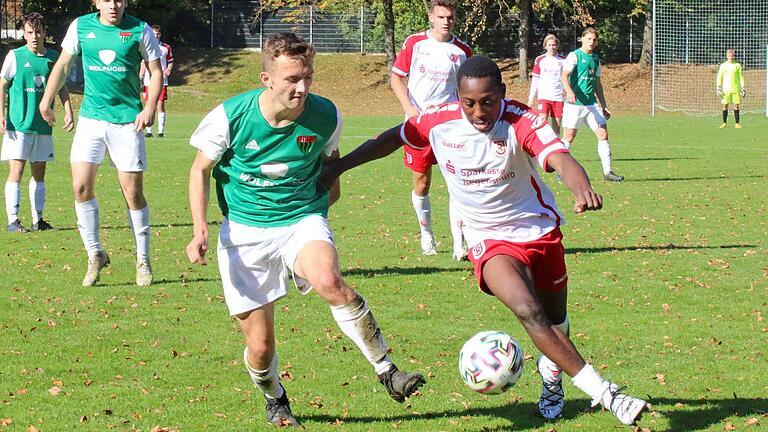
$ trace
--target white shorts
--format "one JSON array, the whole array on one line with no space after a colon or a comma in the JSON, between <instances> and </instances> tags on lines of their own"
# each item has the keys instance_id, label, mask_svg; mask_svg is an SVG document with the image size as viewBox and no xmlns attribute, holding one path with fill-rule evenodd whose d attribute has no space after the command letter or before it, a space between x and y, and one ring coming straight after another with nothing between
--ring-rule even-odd
<instances>
[{"instance_id":1,"label":"white shorts","mask_svg":"<svg viewBox=\"0 0 768 432\"><path fill-rule=\"evenodd\" d=\"M28 134L21 132L7 130L3 138L2 145L0 152L0 160L23 160L31 162L46 162L54 160L54 148L52 135Z\"/></svg>"},{"instance_id":2,"label":"white shorts","mask_svg":"<svg viewBox=\"0 0 768 432\"><path fill-rule=\"evenodd\" d=\"M119 172L142 172L146 170L146 149L143 131L136 131L133 123L112 123L101 120L96 120L80 116L78 122L71 149L70 162L87 162L97 164L101 164L108 151L110 159Z\"/></svg>"},{"instance_id":3,"label":"white shorts","mask_svg":"<svg viewBox=\"0 0 768 432\"><path fill-rule=\"evenodd\" d=\"M312 287L307 281L293 274L293 266L301 249L309 242L318 240L327 242L334 245L333 236L327 219L318 215L309 215L293 225L281 227L252 227L226 219L221 223L217 249L217 255L225 299L230 315L236 315L256 309L273 302L287 295L289 286L289 277L302 294L308 293Z\"/></svg>"},{"instance_id":4,"label":"white shorts","mask_svg":"<svg viewBox=\"0 0 768 432\"><path fill-rule=\"evenodd\" d=\"M599 127L606 128L607 123L601 107L597 104L589 105L581 105L565 103L563 111L562 126L571 129L577 129L582 124L587 124L595 132Z\"/></svg>"}]
</instances>

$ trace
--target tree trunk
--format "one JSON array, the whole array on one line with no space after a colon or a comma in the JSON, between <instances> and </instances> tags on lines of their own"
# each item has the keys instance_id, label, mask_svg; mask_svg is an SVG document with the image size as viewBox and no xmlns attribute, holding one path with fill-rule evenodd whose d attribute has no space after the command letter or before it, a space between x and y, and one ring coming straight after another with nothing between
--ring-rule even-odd
<instances>
[{"instance_id":1,"label":"tree trunk","mask_svg":"<svg viewBox=\"0 0 768 432\"><path fill-rule=\"evenodd\" d=\"M388 71L390 71L393 65L396 56L395 47L395 20L393 10L393 0L383 0L384 24L385 51L387 56Z\"/></svg>"},{"instance_id":2,"label":"tree trunk","mask_svg":"<svg viewBox=\"0 0 768 432\"><path fill-rule=\"evenodd\" d=\"M531 4L530 0L520 0L519 6L520 8L520 17L519 38L520 42L519 57L519 81L524 82L528 82L528 51L531 27L530 15L531 9Z\"/></svg>"},{"instance_id":3,"label":"tree trunk","mask_svg":"<svg viewBox=\"0 0 768 432\"><path fill-rule=\"evenodd\" d=\"M652 5L653 0L648 2L645 17L646 20L643 35L643 45L639 62L640 67L650 67L652 63L653 49L653 28Z\"/></svg>"}]
</instances>

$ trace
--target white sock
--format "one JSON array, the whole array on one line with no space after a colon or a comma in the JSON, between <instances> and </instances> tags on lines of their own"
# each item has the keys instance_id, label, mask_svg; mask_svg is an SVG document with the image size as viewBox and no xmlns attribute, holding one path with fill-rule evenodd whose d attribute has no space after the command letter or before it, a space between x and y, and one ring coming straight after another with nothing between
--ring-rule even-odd
<instances>
[{"instance_id":1,"label":"white sock","mask_svg":"<svg viewBox=\"0 0 768 432\"><path fill-rule=\"evenodd\" d=\"M75 203L75 209L77 217L77 224L80 235L86 250L90 256L95 255L98 251L102 250L99 237L99 206L97 201L94 197L92 200L81 203Z\"/></svg>"},{"instance_id":2,"label":"white sock","mask_svg":"<svg viewBox=\"0 0 768 432\"><path fill-rule=\"evenodd\" d=\"M283 396L284 390L280 384L278 370L278 357L276 351L273 357L268 368L265 370L256 370L249 364L247 355L248 350L247 345L244 350L244 362L247 370L255 386L265 394L266 398L277 399Z\"/></svg>"},{"instance_id":3,"label":"white sock","mask_svg":"<svg viewBox=\"0 0 768 432\"><path fill-rule=\"evenodd\" d=\"M561 378L562 369L546 356L543 355L539 362L539 370L543 380L549 384L553 384L559 382ZM557 327L567 336L569 335L569 319L567 315L565 319L562 323L554 325ZM541 373L543 368L545 373Z\"/></svg>"},{"instance_id":4,"label":"white sock","mask_svg":"<svg viewBox=\"0 0 768 432\"><path fill-rule=\"evenodd\" d=\"M159 113L158 114L158 133L163 135L165 126L166 120L167 115L166 112L161 112Z\"/></svg>"},{"instance_id":5,"label":"white sock","mask_svg":"<svg viewBox=\"0 0 768 432\"><path fill-rule=\"evenodd\" d=\"M611 170L612 165L610 144L609 144L608 140L599 140L597 144L597 148L598 152L601 162L604 174L607 175Z\"/></svg>"},{"instance_id":6,"label":"white sock","mask_svg":"<svg viewBox=\"0 0 768 432\"><path fill-rule=\"evenodd\" d=\"M42 218L44 212L46 191L45 182L36 182L34 178L31 178L29 184L29 195L31 206L32 223L35 224Z\"/></svg>"},{"instance_id":7,"label":"white sock","mask_svg":"<svg viewBox=\"0 0 768 432\"><path fill-rule=\"evenodd\" d=\"M153 131L152 127L150 126L148 127L146 127L146 133L147 133L151 134Z\"/></svg>"},{"instance_id":8,"label":"white sock","mask_svg":"<svg viewBox=\"0 0 768 432\"><path fill-rule=\"evenodd\" d=\"M563 138L561 138L561 140L565 146L567 148L565 149L570 149L571 143L565 139Z\"/></svg>"},{"instance_id":9,"label":"white sock","mask_svg":"<svg viewBox=\"0 0 768 432\"><path fill-rule=\"evenodd\" d=\"M6 209L9 225L18 219L18 215L20 204L21 196L20 183L16 182L6 182L5 187L5 195Z\"/></svg>"},{"instance_id":10,"label":"white sock","mask_svg":"<svg viewBox=\"0 0 768 432\"><path fill-rule=\"evenodd\" d=\"M464 241L463 230L462 232L463 222L453 204L453 200L449 197L449 215L451 230L453 241L453 245L454 253L458 252L462 252L465 250Z\"/></svg>"},{"instance_id":11,"label":"white sock","mask_svg":"<svg viewBox=\"0 0 768 432\"><path fill-rule=\"evenodd\" d=\"M364 298L359 295L348 304L337 306L331 306L331 312L339 327L358 347L367 359L374 367L377 374L381 374L390 368L393 364L387 354L388 348L382 336L379 328Z\"/></svg>"},{"instance_id":12,"label":"white sock","mask_svg":"<svg viewBox=\"0 0 768 432\"><path fill-rule=\"evenodd\" d=\"M418 195L412 191L412 203L415 210L420 227L421 233L422 236L427 235L432 236L431 215L431 207L429 194L423 197Z\"/></svg>"},{"instance_id":13,"label":"white sock","mask_svg":"<svg viewBox=\"0 0 768 432\"><path fill-rule=\"evenodd\" d=\"M590 396L592 399L592 406L595 406L601 402L603 395L608 388L610 384L599 375L590 364L586 364L580 372L575 376L572 379L573 384Z\"/></svg>"},{"instance_id":14,"label":"white sock","mask_svg":"<svg viewBox=\"0 0 768 432\"><path fill-rule=\"evenodd\" d=\"M129 210L129 216L131 223L131 227L134 233L136 245L137 260L149 261L150 236L149 211L148 205L143 208L138 210Z\"/></svg>"}]
</instances>

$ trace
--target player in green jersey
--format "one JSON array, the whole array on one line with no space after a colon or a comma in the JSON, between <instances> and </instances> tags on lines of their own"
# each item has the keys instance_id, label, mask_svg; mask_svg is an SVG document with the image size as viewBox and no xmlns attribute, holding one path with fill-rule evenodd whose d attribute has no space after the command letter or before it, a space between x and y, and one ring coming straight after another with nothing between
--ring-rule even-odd
<instances>
[{"instance_id":1,"label":"player in green jersey","mask_svg":"<svg viewBox=\"0 0 768 432\"><path fill-rule=\"evenodd\" d=\"M0 114L0 133L4 134L0 159L9 161L9 173L5 186L5 198L8 221L7 232L25 232L26 228L21 223L18 216L21 198L20 182L26 162L29 160L32 174L29 184L29 193L32 217L31 229L35 232L54 229L43 217L46 191L45 183L46 163L54 159L54 149L51 126L43 119L37 108L41 100L51 68L59 55L57 51L47 49L44 44L45 36L45 28L42 15L33 11L23 17L23 32L26 44L20 48L10 51L4 60L0 80L0 108L5 108L6 91L8 95L8 115ZM71 131L73 127L73 115L67 88L63 86L58 93L64 107L64 130Z\"/></svg>"},{"instance_id":2,"label":"player in green jersey","mask_svg":"<svg viewBox=\"0 0 768 432\"><path fill-rule=\"evenodd\" d=\"M581 38L582 47L568 54L563 65L562 80L566 95L562 123L564 129L563 140L569 147L575 138L579 125L586 123L593 131L598 139L597 148L603 170L604 180L618 182L623 181L625 177L615 174L612 170L612 160L610 144L608 140L607 121L611 117L604 95L600 77L601 75L599 58L593 51L597 44L598 35L596 29L589 27L583 31Z\"/></svg>"},{"instance_id":3,"label":"player in green jersey","mask_svg":"<svg viewBox=\"0 0 768 432\"><path fill-rule=\"evenodd\" d=\"M735 61L735 50L729 48L726 53L727 61L720 65L716 79L716 92L721 99L722 107L722 116L723 122L720 128L727 128L727 119L729 106L732 102L734 112L735 128L741 128L740 121L740 105L741 97L746 96L744 76L741 64Z\"/></svg>"},{"instance_id":4,"label":"player in green jersey","mask_svg":"<svg viewBox=\"0 0 768 432\"><path fill-rule=\"evenodd\" d=\"M82 286L93 286L99 278L100 270L109 264L109 258L99 241L99 208L94 189L98 169L107 152L118 171L118 178L128 209L129 219L136 243L136 285L149 286L153 279L149 253L149 208L143 192L143 173L147 164L143 128L153 122L157 101L163 84L160 63L160 49L155 35L147 24L124 13L128 0L94 0L98 12L79 17L72 22L62 43L62 53L53 70L40 107L43 117L52 125L56 120L49 106L53 95L63 84L77 55L82 55L85 83L84 97L70 154L78 228L88 255L88 265ZM147 102L142 109L140 98L139 68L142 61L146 62L152 75Z\"/></svg>"},{"instance_id":5,"label":"player in green jersey","mask_svg":"<svg viewBox=\"0 0 768 432\"><path fill-rule=\"evenodd\" d=\"M329 192L317 182L325 160L339 157L338 144L341 131L341 116L332 101L308 92L313 76L314 47L293 33L279 33L269 38L262 51L261 88L226 100L207 115L190 138L190 142L198 151L190 171L189 194L195 235L185 250L191 262L203 264L208 247L207 212L211 174L215 180L218 203L224 217L219 233L217 255L226 304L245 335L244 363L254 384L266 397L267 420L274 425L298 426L279 376L274 327L275 302L286 295L291 284L304 294L313 288L329 305L333 316L342 331L356 344L373 367L392 398L401 403L425 382L422 374L399 371L387 354L388 349L366 300L343 280L331 231L327 219L328 207L339 195L339 183L335 183Z\"/></svg>"}]
</instances>

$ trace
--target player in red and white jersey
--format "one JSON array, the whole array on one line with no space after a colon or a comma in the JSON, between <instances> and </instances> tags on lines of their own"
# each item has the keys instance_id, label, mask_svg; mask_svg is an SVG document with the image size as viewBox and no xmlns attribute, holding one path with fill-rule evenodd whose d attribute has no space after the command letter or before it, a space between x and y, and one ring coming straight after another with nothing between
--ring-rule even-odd
<instances>
[{"instance_id":1,"label":"player in red and white jersey","mask_svg":"<svg viewBox=\"0 0 768 432\"><path fill-rule=\"evenodd\" d=\"M537 113L518 102L504 99L505 89L498 66L488 57L479 56L468 59L457 72L459 102L433 107L368 141L339 160L330 161L325 165L322 183L330 186L345 170L392 153L404 143L415 148L431 145L451 195L465 222L465 231L471 248L470 255L480 289L496 297L514 313L542 354L537 363L543 381L539 409L542 416L551 419L561 417L564 401L561 372L568 373L575 385L591 397L593 406L602 405L626 424L633 424L646 405L645 401L625 395L617 385L606 381L581 356L568 337L569 327L567 312L567 275L559 225L563 223L551 192L537 173L536 165L547 171L557 171L575 198L574 213L602 209L602 197L593 190L584 168L574 159L552 129Z\"/></svg>"},{"instance_id":2,"label":"player in red and white jersey","mask_svg":"<svg viewBox=\"0 0 768 432\"><path fill-rule=\"evenodd\" d=\"M158 137L163 138L167 115L165 108L165 102L168 98L167 87L168 89L168 78L173 69L174 61L171 46L164 42L159 42L161 53L160 61L163 72L163 88L157 104L158 120ZM142 61L140 73L143 83L143 94L146 101L148 94L147 90L150 80L150 74ZM162 34L160 25L154 25L151 27L159 41ZM153 137L153 130L151 124L146 130L146 137Z\"/></svg>"},{"instance_id":3,"label":"player in red and white jersey","mask_svg":"<svg viewBox=\"0 0 768 432\"><path fill-rule=\"evenodd\" d=\"M391 87L406 113L406 118L416 116L429 106L457 100L455 76L461 63L472 55L470 47L451 33L455 20L456 3L452 0L430 0L429 5L429 21L432 29L408 37L394 63L391 76ZM437 253L431 222L430 192L432 167L436 162L428 145L425 149L404 148L404 165L411 170L413 183L412 202L420 227L421 247L423 255L433 255ZM454 258L460 260L466 258L467 253L461 230L461 223L449 201L449 213L453 240Z\"/></svg>"},{"instance_id":4,"label":"player in red and white jersey","mask_svg":"<svg viewBox=\"0 0 768 432\"><path fill-rule=\"evenodd\" d=\"M543 45L546 52L535 59L532 74L531 86L528 98L528 105L533 107L534 98L538 97L537 111L546 121L549 116L549 122L556 134L560 134L560 124L563 114L563 108L565 97L564 88L561 79L564 58L558 54L559 39L553 34L548 34L544 39Z\"/></svg>"}]
</instances>

